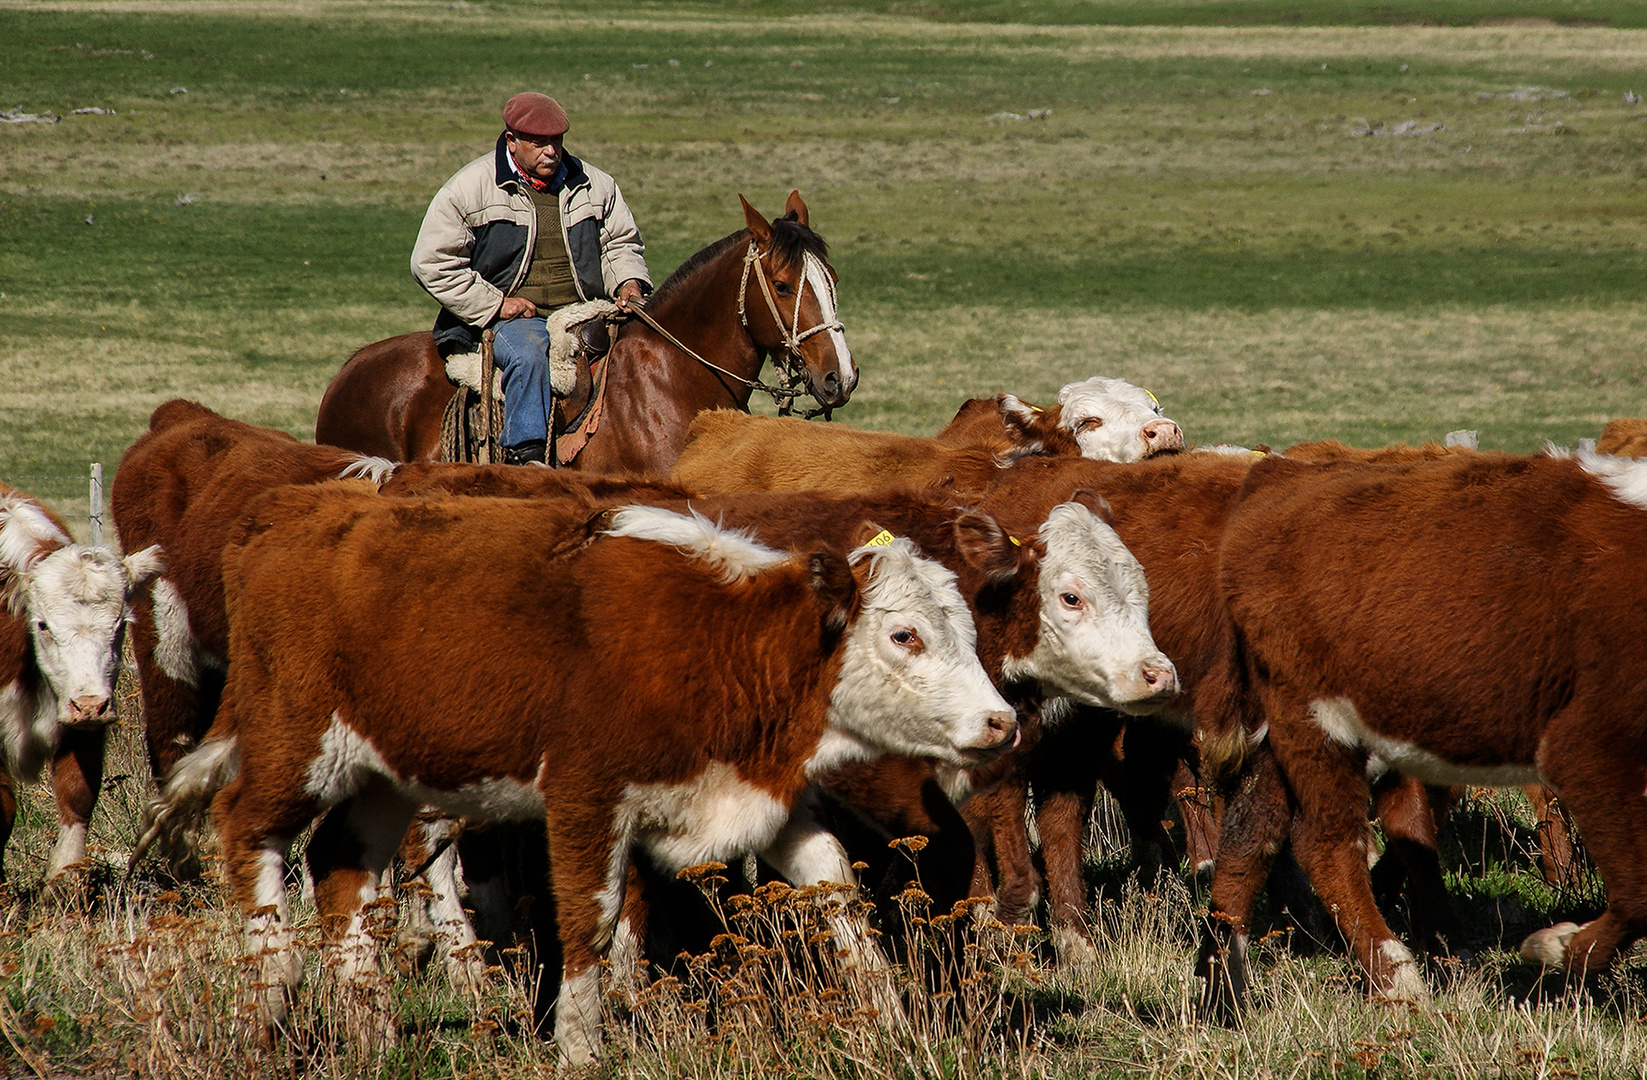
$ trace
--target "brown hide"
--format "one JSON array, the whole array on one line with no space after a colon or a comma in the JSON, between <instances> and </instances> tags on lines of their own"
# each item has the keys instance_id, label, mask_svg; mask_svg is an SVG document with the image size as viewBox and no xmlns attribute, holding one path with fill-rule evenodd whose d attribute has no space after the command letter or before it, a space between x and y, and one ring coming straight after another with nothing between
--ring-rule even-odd
<instances>
[{"instance_id":1,"label":"brown hide","mask_svg":"<svg viewBox=\"0 0 1647 1080\"><path fill-rule=\"evenodd\" d=\"M839 424L816 424L792 418L770 418L716 409L700 413L692 422L685 447L672 472L672 479L701 494L733 494L754 491L921 489L941 488L958 499L974 499L989 488L1002 464L1025 451L1003 439L981 445L953 448L931 439L855 429Z\"/></svg>"},{"instance_id":2,"label":"brown hide","mask_svg":"<svg viewBox=\"0 0 1647 1080\"><path fill-rule=\"evenodd\" d=\"M1621 418L1609 421L1604 427L1596 444L1596 452L1601 454L1628 457L1647 457L1647 419Z\"/></svg>"},{"instance_id":3,"label":"brown hide","mask_svg":"<svg viewBox=\"0 0 1647 1080\"><path fill-rule=\"evenodd\" d=\"M221 683L220 667L228 654L228 624L223 597L221 551L231 527L248 502L272 486L314 483L334 478L361 457L352 451L301 443L285 433L229 419L181 398L164 404L153 412L150 429L123 454L111 491L111 506L121 543L128 552L159 542L165 554L166 571L133 597L133 642L143 696L150 767L161 778L203 735L212 722ZM155 620L154 589L160 580L171 584L185 604L194 649L216 660L198 663L201 678L195 686L167 675L156 655L160 642Z\"/></svg>"},{"instance_id":4,"label":"brown hide","mask_svg":"<svg viewBox=\"0 0 1647 1080\"><path fill-rule=\"evenodd\" d=\"M1281 456L1291 461L1321 464L1340 462L1358 462L1372 464L1403 464L1461 456L1477 455L1478 451L1467 447L1453 447L1430 443L1414 446L1403 444L1393 444L1376 448L1361 448L1351 447L1334 439L1295 444L1282 451Z\"/></svg>"},{"instance_id":5,"label":"brown hide","mask_svg":"<svg viewBox=\"0 0 1647 1080\"><path fill-rule=\"evenodd\" d=\"M1370 898L1365 859L1365 809L1368 791L1360 754L1327 737L1310 712L1313 702L1343 700L1380 737L1416 747L1456 767L1535 769L1559 791L1608 885L1609 910L1562 943L1536 936L1525 946L1552 963L1578 970L1605 968L1621 946L1647 932L1647 828L1617 808L1634 804L1646 785L1647 643L1635 629L1647 594L1647 509L1626 503L1572 459L1466 455L1404 466L1306 465L1275 459L1255 465L1226 531L1219 565L1222 589L1241 642L1251 707L1268 726L1267 749L1298 803L1300 822L1292 834L1299 857L1378 991L1404 997L1415 977ZM1229 911L1215 882L1214 909ZM1208 720L1229 723L1237 711Z\"/></svg>"},{"instance_id":6,"label":"brown hide","mask_svg":"<svg viewBox=\"0 0 1647 1080\"><path fill-rule=\"evenodd\" d=\"M582 499L383 499L363 485L349 483L272 491L248 510L224 554L225 580L232 627L228 691L240 735L241 772L214 805L235 895L249 916L257 906L259 851L286 843L324 806L306 781L332 719L370 744L396 774L442 792L506 780L539 793L547 815L554 892L567 974L576 976L601 958L599 900L614 861L615 812L627 786L690 782L714 762L732 765L744 781L787 806L806 785L803 765L816 749L840 661L840 629L857 608L858 576L833 549L821 548L744 581L726 585L715 570L657 543L591 535L603 522ZM356 797L388 808L380 784ZM329 927L349 913L327 910L321 916ZM319 881L316 899L342 902Z\"/></svg>"},{"instance_id":7,"label":"brown hide","mask_svg":"<svg viewBox=\"0 0 1647 1080\"><path fill-rule=\"evenodd\" d=\"M1019 408L1030 411L1027 419L1019 410L1008 410L1006 400L1009 395L999 394L992 398L970 399L962 405L950 423L933 437L935 442L947 447L963 447L1006 443L1053 455L1080 456L1080 447L1073 434L1061 426L1062 406L1045 408L1018 401Z\"/></svg>"}]
</instances>

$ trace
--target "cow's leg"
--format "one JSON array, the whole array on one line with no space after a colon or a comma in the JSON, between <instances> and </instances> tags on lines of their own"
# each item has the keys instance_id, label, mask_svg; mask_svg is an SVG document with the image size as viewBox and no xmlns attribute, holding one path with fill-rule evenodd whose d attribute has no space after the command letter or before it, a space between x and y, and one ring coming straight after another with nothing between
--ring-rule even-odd
<instances>
[{"instance_id":1,"label":"cow's leg","mask_svg":"<svg viewBox=\"0 0 1647 1080\"><path fill-rule=\"evenodd\" d=\"M213 799L213 814L224 851L224 870L231 893L247 920L248 953L261 959L256 983L261 989L260 1002L266 1022L276 1025L285 1019L287 995L302 979L302 958L292 941L289 904L285 886L286 853L294 836L318 814L319 808L297 788L298 778L272 779L267 783L256 783L245 770Z\"/></svg>"},{"instance_id":2,"label":"cow's leg","mask_svg":"<svg viewBox=\"0 0 1647 1080\"><path fill-rule=\"evenodd\" d=\"M187 610L174 586L162 577L132 600L132 638L143 704L146 748L153 777L162 786L174 765L193 749L210 725L221 698L224 680L221 666L199 648L190 631ZM174 876L184 881L199 877L198 839L170 826L161 837L161 847Z\"/></svg>"},{"instance_id":3,"label":"cow's leg","mask_svg":"<svg viewBox=\"0 0 1647 1080\"><path fill-rule=\"evenodd\" d=\"M1183 824L1185 860L1191 872L1198 875L1211 873L1218 853L1219 818L1214 806L1210 787L1202 782L1186 761L1181 759L1178 763L1172 781L1172 789Z\"/></svg>"},{"instance_id":4,"label":"cow's leg","mask_svg":"<svg viewBox=\"0 0 1647 1080\"><path fill-rule=\"evenodd\" d=\"M1292 824L1293 803L1274 757L1265 745L1252 751L1224 808L1202 940L1195 973L1204 979L1202 1010L1219 1019L1229 1019L1239 1010L1250 978L1248 952L1252 913Z\"/></svg>"},{"instance_id":5,"label":"cow's leg","mask_svg":"<svg viewBox=\"0 0 1647 1080\"><path fill-rule=\"evenodd\" d=\"M59 834L48 864L45 880L49 886L69 870L84 865L88 828L102 780L107 729L87 730L68 729L62 733L52 768L52 779L59 820Z\"/></svg>"},{"instance_id":6,"label":"cow's leg","mask_svg":"<svg viewBox=\"0 0 1647 1080\"><path fill-rule=\"evenodd\" d=\"M855 887L855 877L848 854L835 836L819 826L813 806L814 794L809 792L796 802L790 817L774 842L760 853L766 862L796 886L836 883ZM831 926L852 967L870 980L869 997L885 1022L898 1023L906 1022L899 997L890 977L890 963L880 946L874 941L863 918L844 909L830 916Z\"/></svg>"},{"instance_id":7,"label":"cow's leg","mask_svg":"<svg viewBox=\"0 0 1647 1080\"><path fill-rule=\"evenodd\" d=\"M1027 760L1030 784L1033 789L1036 819L1048 896L1048 922L1058 959L1064 963L1092 963L1098 957L1087 926L1090 912L1084 866L1085 837L1104 763L1118 752L1124 727L1119 714L1082 708L1075 716L1047 729Z\"/></svg>"},{"instance_id":8,"label":"cow's leg","mask_svg":"<svg viewBox=\"0 0 1647 1080\"><path fill-rule=\"evenodd\" d=\"M430 812L419 815L404 836L398 856L408 872L423 879L408 883L406 890L407 925L398 948L415 950L422 957L427 941L443 964L455 989L465 992L477 991L485 984L485 966L473 926L462 906L457 877L458 868L457 843L462 827L456 820Z\"/></svg>"},{"instance_id":9,"label":"cow's leg","mask_svg":"<svg viewBox=\"0 0 1647 1080\"><path fill-rule=\"evenodd\" d=\"M1421 949L1431 952L1463 954L1465 934L1446 890L1437 850L1437 828L1426 787L1420 781L1389 773L1374 786L1374 805L1385 835L1385 858L1393 858L1404 872L1413 937Z\"/></svg>"},{"instance_id":10,"label":"cow's leg","mask_svg":"<svg viewBox=\"0 0 1647 1080\"><path fill-rule=\"evenodd\" d=\"M1031 857L1026 818L1028 799L1027 779L1015 769L992 787L973 796L961 810L972 830L978 855L975 865L972 892L975 896L995 896L995 916L1008 926L1031 922L1040 898L1040 879ZM987 851L993 851L995 868L994 887L990 887Z\"/></svg>"},{"instance_id":11,"label":"cow's leg","mask_svg":"<svg viewBox=\"0 0 1647 1080\"><path fill-rule=\"evenodd\" d=\"M609 810L547 795L547 837L551 883L562 954L561 980L554 1012L554 1038L561 1053L573 1067L589 1064L598 1056L602 1044L601 1027L600 962L609 954L618 925L629 878L631 836L615 824Z\"/></svg>"},{"instance_id":12,"label":"cow's leg","mask_svg":"<svg viewBox=\"0 0 1647 1080\"><path fill-rule=\"evenodd\" d=\"M1592 718L1578 714L1561 716L1547 728L1536 758L1540 774L1549 781L1568 810L1606 884L1608 907L1599 917L1579 927L1566 923L1537 932L1522 943L1521 952L1526 959L1578 974L1602 971L1611 965L1619 949L1647 933L1647 816L1640 811L1647 784L1647 747L1637 738L1601 730Z\"/></svg>"},{"instance_id":13,"label":"cow's leg","mask_svg":"<svg viewBox=\"0 0 1647 1080\"><path fill-rule=\"evenodd\" d=\"M4 870L3 853L14 827L17 811L17 800L14 779L8 770L0 767L0 884L7 880Z\"/></svg>"},{"instance_id":14,"label":"cow's leg","mask_svg":"<svg viewBox=\"0 0 1647 1080\"><path fill-rule=\"evenodd\" d=\"M1548 787L1534 783L1522 789L1531 804L1537 826L1539 845L1539 861L1542 875L1546 883L1553 888L1569 888L1578 885L1578 866L1574 855L1568 818L1563 804Z\"/></svg>"},{"instance_id":15,"label":"cow's leg","mask_svg":"<svg viewBox=\"0 0 1647 1080\"><path fill-rule=\"evenodd\" d=\"M325 937L339 949L338 976L346 983L371 984L379 977L378 945L371 928L374 904L379 901L383 878L416 813L419 804L395 792L386 782L376 781L331 810L317 828L308 848L307 860L314 887L316 911Z\"/></svg>"},{"instance_id":16,"label":"cow's leg","mask_svg":"<svg viewBox=\"0 0 1647 1080\"><path fill-rule=\"evenodd\" d=\"M1187 734L1161 723L1146 721L1125 721L1113 754L1100 759L1101 781L1118 803L1131 835L1131 858L1146 886L1155 880L1172 856L1173 848L1162 824L1172 797L1172 783L1188 741Z\"/></svg>"},{"instance_id":17,"label":"cow's leg","mask_svg":"<svg viewBox=\"0 0 1647 1080\"><path fill-rule=\"evenodd\" d=\"M1373 898L1367 860L1369 845L1367 806L1370 798L1365 763L1359 756L1332 741L1315 718L1330 709L1342 707L1336 703L1316 701L1306 709L1282 703L1281 708L1293 714L1288 724L1271 726L1270 743L1298 803L1299 813L1292 827L1294 853L1332 916L1352 955L1362 965L1374 994L1387 999L1420 1001L1429 997L1412 952L1390 931Z\"/></svg>"}]
</instances>

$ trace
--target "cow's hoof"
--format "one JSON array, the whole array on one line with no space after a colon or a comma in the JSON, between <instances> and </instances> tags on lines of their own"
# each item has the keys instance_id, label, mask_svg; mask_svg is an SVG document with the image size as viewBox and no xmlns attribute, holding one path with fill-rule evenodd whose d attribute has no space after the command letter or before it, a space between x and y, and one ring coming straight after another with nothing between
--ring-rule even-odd
<instances>
[{"instance_id":1,"label":"cow's hoof","mask_svg":"<svg viewBox=\"0 0 1647 1080\"><path fill-rule=\"evenodd\" d=\"M1052 928L1051 937L1058 964L1067 968L1091 968L1097 966L1099 959L1098 949L1083 928L1071 925L1059 925Z\"/></svg>"},{"instance_id":2,"label":"cow's hoof","mask_svg":"<svg viewBox=\"0 0 1647 1080\"><path fill-rule=\"evenodd\" d=\"M1524 960L1557 970L1564 970L1566 966L1566 944L1580 929L1577 923L1563 922L1536 932L1525 939L1520 947L1520 954Z\"/></svg>"}]
</instances>

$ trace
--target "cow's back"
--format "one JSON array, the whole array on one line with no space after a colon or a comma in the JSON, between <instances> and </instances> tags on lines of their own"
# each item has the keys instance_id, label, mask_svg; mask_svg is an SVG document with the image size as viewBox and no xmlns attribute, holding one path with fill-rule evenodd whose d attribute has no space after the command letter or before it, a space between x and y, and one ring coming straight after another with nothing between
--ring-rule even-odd
<instances>
[{"instance_id":1,"label":"cow's back","mask_svg":"<svg viewBox=\"0 0 1647 1080\"><path fill-rule=\"evenodd\" d=\"M734 494L756 491L867 491L890 487L923 488L942 485L961 493L979 491L996 466L996 451L992 448L947 449L928 439L785 418L760 417L724 410L700 412L689 428L687 444L670 478L699 494Z\"/></svg>"},{"instance_id":2,"label":"cow's back","mask_svg":"<svg viewBox=\"0 0 1647 1080\"><path fill-rule=\"evenodd\" d=\"M1602 671L1647 671L1647 643L1630 627L1647 601L1647 509L1627 502L1573 459L1485 455L1400 466L1346 464L1317 467L1273 459L1253 468L1225 534L1219 568L1229 609L1257 663L1281 679L1304 672L1320 698L1350 698L1392 737L1422 744L1454 761L1531 762L1544 726L1577 696L1623 691L1647 699L1638 679L1608 691L1598 680ZM1447 740L1453 731L1468 732L1455 746Z\"/></svg>"}]
</instances>

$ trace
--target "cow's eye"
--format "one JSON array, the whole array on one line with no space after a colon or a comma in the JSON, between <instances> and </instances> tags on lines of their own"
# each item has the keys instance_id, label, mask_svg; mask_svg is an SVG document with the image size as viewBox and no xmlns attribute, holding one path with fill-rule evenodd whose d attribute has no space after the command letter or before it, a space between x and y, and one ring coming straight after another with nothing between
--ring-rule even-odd
<instances>
[{"instance_id":1,"label":"cow's eye","mask_svg":"<svg viewBox=\"0 0 1647 1080\"><path fill-rule=\"evenodd\" d=\"M1060 594L1059 599L1062 604L1067 608L1073 610L1079 610L1083 607L1083 602L1080 596L1072 592L1065 592Z\"/></svg>"},{"instance_id":2,"label":"cow's eye","mask_svg":"<svg viewBox=\"0 0 1647 1080\"><path fill-rule=\"evenodd\" d=\"M1078 430L1095 430L1104 426L1104 420L1100 417L1089 417L1082 420L1078 426Z\"/></svg>"},{"instance_id":3,"label":"cow's eye","mask_svg":"<svg viewBox=\"0 0 1647 1080\"><path fill-rule=\"evenodd\" d=\"M38 633L43 636L50 637L50 629L48 625L45 621L37 621L36 628Z\"/></svg>"},{"instance_id":4,"label":"cow's eye","mask_svg":"<svg viewBox=\"0 0 1647 1080\"><path fill-rule=\"evenodd\" d=\"M890 638L894 643L907 648L912 647L917 644L919 640L918 635L911 629L899 629L891 633Z\"/></svg>"}]
</instances>

